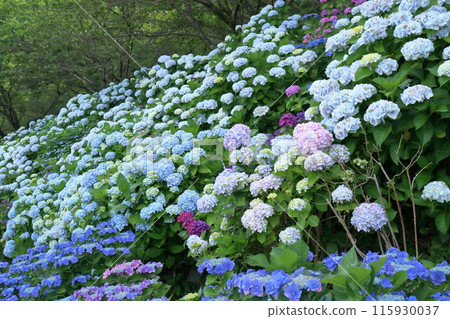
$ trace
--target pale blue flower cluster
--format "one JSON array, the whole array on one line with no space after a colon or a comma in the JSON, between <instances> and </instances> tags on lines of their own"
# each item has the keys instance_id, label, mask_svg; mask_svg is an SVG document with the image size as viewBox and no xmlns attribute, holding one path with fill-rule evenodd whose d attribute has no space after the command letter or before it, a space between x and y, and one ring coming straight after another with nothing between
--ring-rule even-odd
<instances>
[{"instance_id":1,"label":"pale blue flower cluster","mask_svg":"<svg viewBox=\"0 0 450 319\"><path fill-rule=\"evenodd\" d=\"M352 197L353 199L353 194L352 190L347 187L348 186L340 185L332 192L332 199L334 203L338 203L342 204L345 202L351 201Z\"/></svg>"},{"instance_id":2,"label":"pale blue flower cluster","mask_svg":"<svg viewBox=\"0 0 450 319\"><path fill-rule=\"evenodd\" d=\"M185 212L195 212L197 209L197 204L196 206L197 201L200 197L198 193L196 191L192 190L185 190L178 198L177 205Z\"/></svg>"},{"instance_id":3,"label":"pale blue flower cluster","mask_svg":"<svg viewBox=\"0 0 450 319\"><path fill-rule=\"evenodd\" d=\"M422 38L418 38L408 42L401 48L401 52L407 61L412 61L417 60L421 58L427 58L434 49L433 42L428 39Z\"/></svg>"},{"instance_id":4,"label":"pale blue flower cluster","mask_svg":"<svg viewBox=\"0 0 450 319\"><path fill-rule=\"evenodd\" d=\"M445 203L450 201L450 190L449 188L444 182L440 181L435 181L428 183L424 188L422 194L422 198L428 200L432 201L436 201L440 203Z\"/></svg>"},{"instance_id":5,"label":"pale blue flower cluster","mask_svg":"<svg viewBox=\"0 0 450 319\"><path fill-rule=\"evenodd\" d=\"M212 212L214 208L217 204L218 200L216 196L212 194L205 194L197 200L196 204L197 208L200 213L208 213Z\"/></svg>"},{"instance_id":6,"label":"pale blue flower cluster","mask_svg":"<svg viewBox=\"0 0 450 319\"><path fill-rule=\"evenodd\" d=\"M420 103L434 96L431 88L427 86L419 84L408 88L403 91L400 96L402 101L405 105Z\"/></svg>"},{"instance_id":7,"label":"pale blue flower cluster","mask_svg":"<svg viewBox=\"0 0 450 319\"><path fill-rule=\"evenodd\" d=\"M396 119L400 111L398 105L390 101L384 100L379 100L379 101L371 103L367 109L364 115L364 119L366 122L370 122L371 125L376 126L384 121L385 118L388 117L392 119Z\"/></svg>"},{"instance_id":8,"label":"pale blue flower cluster","mask_svg":"<svg viewBox=\"0 0 450 319\"><path fill-rule=\"evenodd\" d=\"M374 70L380 75L390 75L398 69L398 63L396 60L389 58L383 60L376 66L378 67Z\"/></svg>"},{"instance_id":9,"label":"pale blue flower cluster","mask_svg":"<svg viewBox=\"0 0 450 319\"><path fill-rule=\"evenodd\" d=\"M319 150L314 153L306 158L304 165L305 170L310 171L318 171L330 168L335 162L334 161L330 156L322 151Z\"/></svg>"},{"instance_id":10,"label":"pale blue flower cluster","mask_svg":"<svg viewBox=\"0 0 450 319\"><path fill-rule=\"evenodd\" d=\"M380 204L376 203L363 203L358 206L353 212L350 222L358 231L366 231L364 232L376 231L382 228L388 222L385 210Z\"/></svg>"},{"instance_id":11,"label":"pale blue flower cluster","mask_svg":"<svg viewBox=\"0 0 450 319\"><path fill-rule=\"evenodd\" d=\"M420 35L422 32L422 27L420 23L415 21L410 21L402 23L399 24L395 27L393 35L397 38L403 38L407 37L411 35Z\"/></svg>"},{"instance_id":12,"label":"pale blue flower cluster","mask_svg":"<svg viewBox=\"0 0 450 319\"><path fill-rule=\"evenodd\" d=\"M282 243L289 246L295 244L301 238L300 231L297 229L293 227L288 227L279 233L279 238Z\"/></svg>"}]
</instances>

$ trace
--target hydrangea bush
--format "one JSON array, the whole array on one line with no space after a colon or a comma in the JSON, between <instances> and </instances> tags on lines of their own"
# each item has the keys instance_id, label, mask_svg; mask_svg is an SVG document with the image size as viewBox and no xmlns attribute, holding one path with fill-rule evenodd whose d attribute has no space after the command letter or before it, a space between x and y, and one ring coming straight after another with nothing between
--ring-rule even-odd
<instances>
[{"instance_id":1,"label":"hydrangea bush","mask_svg":"<svg viewBox=\"0 0 450 319\"><path fill-rule=\"evenodd\" d=\"M267 6L205 56L183 55L161 56L156 65L136 71L133 78L114 83L100 92L75 96L56 116L50 115L6 136L0 143L0 298L7 300L415 300L449 300L447 252L446 248L430 253L429 247L448 247L450 181L446 173L450 147L448 137L449 97L450 18L447 0L358 0L330 2L321 0L323 11L301 15L280 0Z\"/></svg>"}]
</instances>

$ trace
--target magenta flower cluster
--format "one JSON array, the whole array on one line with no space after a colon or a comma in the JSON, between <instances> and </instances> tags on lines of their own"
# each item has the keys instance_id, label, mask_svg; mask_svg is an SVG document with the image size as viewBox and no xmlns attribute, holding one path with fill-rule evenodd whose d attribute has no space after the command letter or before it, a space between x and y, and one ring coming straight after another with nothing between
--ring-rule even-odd
<instances>
[{"instance_id":1,"label":"magenta flower cluster","mask_svg":"<svg viewBox=\"0 0 450 319\"><path fill-rule=\"evenodd\" d=\"M303 155L310 155L314 153L319 150L324 150L328 149L331 145L333 141L333 137L331 133L324 128L322 126L320 123L310 122L303 124L298 124L295 128L293 134L295 140L299 149Z\"/></svg>"},{"instance_id":2,"label":"magenta flower cluster","mask_svg":"<svg viewBox=\"0 0 450 319\"><path fill-rule=\"evenodd\" d=\"M201 236L202 233L209 230L210 226L205 222L201 220L195 220L193 217L193 213L189 212L184 212L178 216L177 221L182 223L183 229L184 227L187 231L188 230L189 235L194 235Z\"/></svg>"}]
</instances>

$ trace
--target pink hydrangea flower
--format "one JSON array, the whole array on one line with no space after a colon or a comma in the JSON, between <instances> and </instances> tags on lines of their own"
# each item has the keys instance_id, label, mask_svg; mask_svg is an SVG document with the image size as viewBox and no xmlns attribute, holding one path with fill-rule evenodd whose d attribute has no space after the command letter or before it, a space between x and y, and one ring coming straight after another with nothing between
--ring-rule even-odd
<instances>
[{"instance_id":1,"label":"pink hydrangea flower","mask_svg":"<svg viewBox=\"0 0 450 319\"><path fill-rule=\"evenodd\" d=\"M293 86L288 87L285 91L287 97L289 97L297 93L301 90L299 86L295 85L291 85Z\"/></svg>"},{"instance_id":2,"label":"pink hydrangea flower","mask_svg":"<svg viewBox=\"0 0 450 319\"><path fill-rule=\"evenodd\" d=\"M302 154L306 155L310 155L319 150L325 150L330 147L333 141L333 137L331 133L324 128L322 126L320 123L311 122L303 124L299 124L294 128L293 136Z\"/></svg>"}]
</instances>

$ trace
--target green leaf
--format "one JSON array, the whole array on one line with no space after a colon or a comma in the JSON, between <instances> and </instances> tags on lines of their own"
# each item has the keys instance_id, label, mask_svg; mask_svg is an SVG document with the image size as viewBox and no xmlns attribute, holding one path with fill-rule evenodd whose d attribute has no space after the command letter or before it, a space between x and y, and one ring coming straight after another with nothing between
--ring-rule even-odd
<instances>
[{"instance_id":1,"label":"green leaf","mask_svg":"<svg viewBox=\"0 0 450 319\"><path fill-rule=\"evenodd\" d=\"M283 249L278 247L274 247L270 254L270 264L273 269L281 269L287 272L291 272L297 269L299 260L297 253L289 249Z\"/></svg>"},{"instance_id":2,"label":"green leaf","mask_svg":"<svg viewBox=\"0 0 450 319\"><path fill-rule=\"evenodd\" d=\"M319 219L316 215L312 215L307 218L307 220L308 224L312 227L317 227L319 224Z\"/></svg>"},{"instance_id":3,"label":"green leaf","mask_svg":"<svg viewBox=\"0 0 450 319\"><path fill-rule=\"evenodd\" d=\"M173 245L169 247L169 249L172 253L177 254L183 251L184 249L183 245L177 244L175 245Z\"/></svg>"},{"instance_id":4,"label":"green leaf","mask_svg":"<svg viewBox=\"0 0 450 319\"><path fill-rule=\"evenodd\" d=\"M429 118L428 114L424 113L417 113L414 118L414 123L415 129L419 129L427 122Z\"/></svg>"},{"instance_id":5,"label":"green leaf","mask_svg":"<svg viewBox=\"0 0 450 319\"><path fill-rule=\"evenodd\" d=\"M435 150L436 163L437 163L442 160L448 158L450 155L450 142L449 140L445 140L444 142L435 143Z\"/></svg>"},{"instance_id":6,"label":"green leaf","mask_svg":"<svg viewBox=\"0 0 450 319\"><path fill-rule=\"evenodd\" d=\"M347 284L347 280L348 278L347 276L343 274L338 274L340 275L333 275L335 276L330 275L323 277L321 281L323 283L330 283L334 285L340 286L345 288Z\"/></svg>"},{"instance_id":7,"label":"green leaf","mask_svg":"<svg viewBox=\"0 0 450 319\"><path fill-rule=\"evenodd\" d=\"M126 178L126 177L121 174L119 174L117 178L117 185L120 191L125 194L128 194L130 186L130 184Z\"/></svg>"},{"instance_id":8,"label":"green leaf","mask_svg":"<svg viewBox=\"0 0 450 319\"><path fill-rule=\"evenodd\" d=\"M360 69L359 67L355 74L355 80L356 82L361 80L371 75L372 75L372 70L369 68L365 67L361 67Z\"/></svg>"},{"instance_id":9,"label":"green leaf","mask_svg":"<svg viewBox=\"0 0 450 319\"><path fill-rule=\"evenodd\" d=\"M265 242L266 238L266 234L264 233L258 233L257 236L258 241L262 244Z\"/></svg>"},{"instance_id":10,"label":"green leaf","mask_svg":"<svg viewBox=\"0 0 450 319\"><path fill-rule=\"evenodd\" d=\"M270 265L266 255L262 254L258 254L256 255L252 255L245 257L244 262L251 266L265 268L266 270L269 266Z\"/></svg>"},{"instance_id":11,"label":"green leaf","mask_svg":"<svg viewBox=\"0 0 450 319\"><path fill-rule=\"evenodd\" d=\"M129 207L125 204L119 204L117 205L112 208L111 209L112 212L117 212L125 209Z\"/></svg>"},{"instance_id":12,"label":"green leaf","mask_svg":"<svg viewBox=\"0 0 450 319\"><path fill-rule=\"evenodd\" d=\"M389 124L381 126L374 127L373 132L374 137L375 141L378 146L381 146L382 144L389 135L392 129L392 125L390 122Z\"/></svg>"},{"instance_id":13,"label":"green leaf","mask_svg":"<svg viewBox=\"0 0 450 319\"><path fill-rule=\"evenodd\" d=\"M358 260L356 252L353 246L348 253L343 257L339 264L339 272L343 272L346 273L350 267L354 267L358 265Z\"/></svg>"},{"instance_id":14,"label":"green leaf","mask_svg":"<svg viewBox=\"0 0 450 319\"><path fill-rule=\"evenodd\" d=\"M129 215L128 220L133 226L139 222L144 222L144 221L140 216L139 214L135 214L130 216Z\"/></svg>"},{"instance_id":15,"label":"green leaf","mask_svg":"<svg viewBox=\"0 0 450 319\"><path fill-rule=\"evenodd\" d=\"M422 144L423 145L427 144L431 139L433 137L434 131L432 123L428 122L423 126L423 127L418 130L417 131L417 135Z\"/></svg>"},{"instance_id":16,"label":"green leaf","mask_svg":"<svg viewBox=\"0 0 450 319\"><path fill-rule=\"evenodd\" d=\"M446 234L448 232L450 223L450 212L446 211L442 212L439 212L436 217L435 220L435 224L440 233Z\"/></svg>"}]
</instances>

